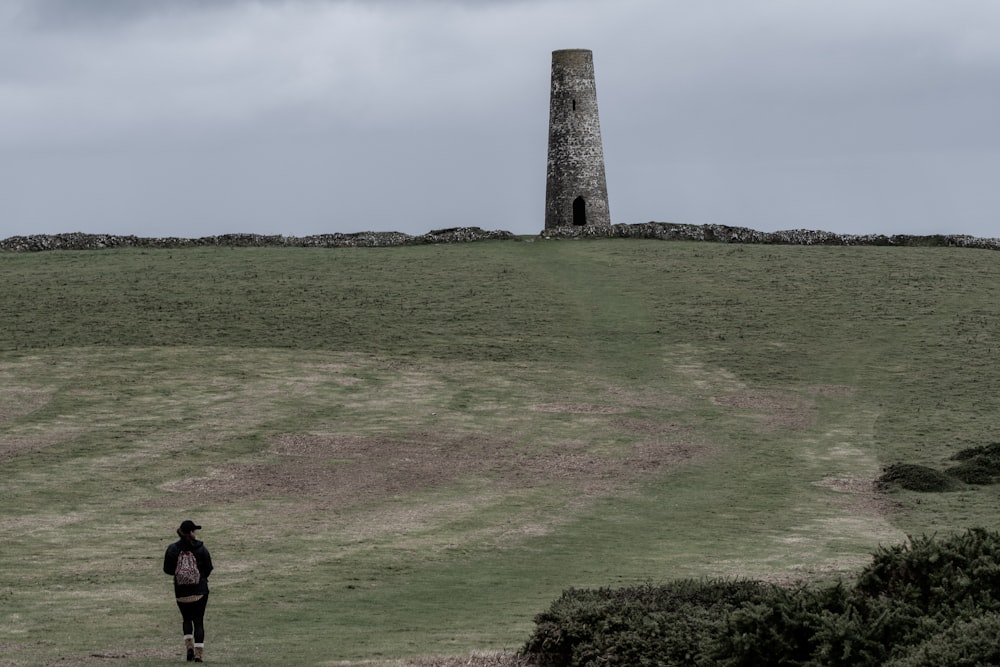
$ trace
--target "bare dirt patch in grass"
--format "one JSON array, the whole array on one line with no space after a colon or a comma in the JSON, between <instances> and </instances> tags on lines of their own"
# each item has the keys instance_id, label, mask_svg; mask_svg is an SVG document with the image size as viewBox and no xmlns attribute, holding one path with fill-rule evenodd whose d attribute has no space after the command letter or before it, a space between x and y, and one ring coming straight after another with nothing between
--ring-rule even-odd
<instances>
[{"instance_id":1,"label":"bare dirt patch in grass","mask_svg":"<svg viewBox=\"0 0 1000 667\"><path fill-rule=\"evenodd\" d=\"M36 411L48 403L50 396L50 391L21 387L8 387L0 389L0 425Z\"/></svg>"},{"instance_id":2,"label":"bare dirt patch in grass","mask_svg":"<svg viewBox=\"0 0 1000 667\"><path fill-rule=\"evenodd\" d=\"M894 503L883 494L878 491L875 480L846 477L831 477L815 482L817 486L828 488L844 494L842 504L853 514L876 517L886 517L890 515L894 507Z\"/></svg>"},{"instance_id":3,"label":"bare dirt patch in grass","mask_svg":"<svg viewBox=\"0 0 1000 667\"><path fill-rule=\"evenodd\" d=\"M40 513L28 516L0 517L0 531L9 532L16 531L23 534L31 534L42 533L75 523L82 520L82 515L73 513L48 514Z\"/></svg>"},{"instance_id":4,"label":"bare dirt patch in grass","mask_svg":"<svg viewBox=\"0 0 1000 667\"><path fill-rule=\"evenodd\" d=\"M613 386L606 389L606 395L615 402L635 408L654 408L658 409L671 408L682 408L690 403L687 399L679 395L662 392L639 391L634 389Z\"/></svg>"},{"instance_id":5,"label":"bare dirt patch in grass","mask_svg":"<svg viewBox=\"0 0 1000 667\"><path fill-rule=\"evenodd\" d=\"M497 652L495 653L476 653L459 656L434 656L413 658L403 663L404 667L531 667L536 664L526 657L508 652Z\"/></svg>"},{"instance_id":6,"label":"bare dirt patch in grass","mask_svg":"<svg viewBox=\"0 0 1000 667\"><path fill-rule=\"evenodd\" d=\"M677 363L674 367L677 373L687 378L693 387L701 391L726 391L735 392L745 389L746 384L739 379L738 375L726 369L691 359L697 353L689 350L685 356L677 357L684 360L684 363ZM681 350L676 350L674 354L681 355L685 353Z\"/></svg>"},{"instance_id":7,"label":"bare dirt patch in grass","mask_svg":"<svg viewBox=\"0 0 1000 667\"><path fill-rule=\"evenodd\" d=\"M864 557L846 557L813 564L797 564L784 571L763 572L755 574L753 578L762 582L792 587L804 584L841 579L868 563L868 557Z\"/></svg>"},{"instance_id":8,"label":"bare dirt patch in grass","mask_svg":"<svg viewBox=\"0 0 1000 667\"><path fill-rule=\"evenodd\" d=\"M817 395L826 396L847 396L854 393L854 388L847 385L817 385L809 388L809 391Z\"/></svg>"},{"instance_id":9,"label":"bare dirt patch in grass","mask_svg":"<svg viewBox=\"0 0 1000 667\"><path fill-rule=\"evenodd\" d=\"M579 403L556 403L554 404L542 404L531 406L530 409L540 412L553 413L580 414L614 414L626 412L627 408L619 406L600 405Z\"/></svg>"},{"instance_id":10,"label":"bare dirt patch in grass","mask_svg":"<svg viewBox=\"0 0 1000 667\"><path fill-rule=\"evenodd\" d=\"M436 487L465 478L483 479L483 487L501 490L532 488L555 482L565 484L584 494L604 494L625 484L697 456L701 448L679 438L649 438L610 454L592 452L587 442L565 441L543 451L528 451L500 439L484 436L450 436L421 432L398 438L366 437L325 434L290 434L274 437L270 449L274 460L257 464L236 464L217 469L206 476L175 481L161 487L186 497L195 494L205 503L224 503L266 496L288 496L306 498L324 508L350 507ZM656 431L650 424L643 425L648 431Z\"/></svg>"},{"instance_id":11,"label":"bare dirt patch in grass","mask_svg":"<svg viewBox=\"0 0 1000 667\"><path fill-rule=\"evenodd\" d=\"M0 436L0 461L8 460L19 455L37 451L69 441L78 435L78 431L52 429L38 435L14 435Z\"/></svg>"},{"instance_id":12,"label":"bare dirt patch in grass","mask_svg":"<svg viewBox=\"0 0 1000 667\"><path fill-rule=\"evenodd\" d=\"M316 372L317 376L327 380L331 380L342 386L352 386L362 381L355 373L364 361L359 357L350 363L344 362L334 362L307 364L303 364L303 376L306 371L312 370Z\"/></svg>"},{"instance_id":13,"label":"bare dirt patch in grass","mask_svg":"<svg viewBox=\"0 0 1000 667\"><path fill-rule=\"evenodd\" d=\"M116 651L116 650L92 653L89 657L101 660L130 660L150 658L169 658L177 656L180 652L178 649L159 648L154 649L137 649L122 651Z\"/></svg>"},{"instance_id":14,"label":"bare dirt patch in grass","mask_svg":"<svg viewBox=\"0 0 1000 667\"><path fill-rule=\"evenodd\" d=\"M750 392L712 398L717 405L743 410L752 411L761 421L765 429L772 431L800 431L812 427L817 422L817 407L810 401L797 396L771 391Z\"/></svg>"},{"instance_id":15,"label":"bare dirt patch in grass","mask_svg":"<svg viewBox=\"0 0 1000 667\"><path fill-rule=\"evenodd\" d=\"M76 666L118 664L126 665L135 660L162 659L176 658L182 656L182 652L175 649L161 648L149 649L111 650L100 652L94 652L89 654L71 655L62 657L56 662L45 664L55 664L75 667Z\"/></svg>"},{"instance_id":16,"label":"bare dirt patch in grass","mask_svg":"<svg viewBox=\"0 0 1000 667\"><path fill-rule=\"evenodd\" d=\"M674 423L657 422L656 420L624 417L613 419L612 424L616 430L647 436L658 436L675 435L682 432L691 431L690 427L685 426Z\"/></svg>"}]
</instances>

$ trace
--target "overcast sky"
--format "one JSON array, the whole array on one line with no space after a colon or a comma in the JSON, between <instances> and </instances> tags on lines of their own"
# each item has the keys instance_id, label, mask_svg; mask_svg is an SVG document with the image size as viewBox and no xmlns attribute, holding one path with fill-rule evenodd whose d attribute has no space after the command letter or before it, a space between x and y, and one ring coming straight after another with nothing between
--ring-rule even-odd
<instances>
[{"instance_id":1,"label":"overcast sky","mask_svg":"<svg viewBox=\"0 0 1000 667\"><path fill-rule=\"evenodd\" d=\"M0 5L0 236L77 232L193 237L234 232L294 235L379 230L418 234L443 227L474 226L534 235L543 225L551 50L567 48L593 49L612 219L616 223L664 221L745 226L767 231L800 228L849 233L949 233L1000 237L1000 3L995 0L192 0L1 0Z\"/></svg>"}]
</instances>

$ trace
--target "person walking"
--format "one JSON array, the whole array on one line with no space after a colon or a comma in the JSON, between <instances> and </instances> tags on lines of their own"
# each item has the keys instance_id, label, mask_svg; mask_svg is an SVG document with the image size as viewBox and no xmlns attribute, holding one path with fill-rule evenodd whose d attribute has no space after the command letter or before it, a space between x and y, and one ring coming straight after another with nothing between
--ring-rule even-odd
<instances>
[{"instance_id":1,"label":"person walking","mask_svg":"<svg viewBox=\"0 0 1000 667\"><path fill-rule=\"evenodd\" d=\"M204 543L196 538L195 532L202 528L190 520L184 520L176 532L180 539L167 547L164 557L163 572L174 577L174 590L176 601L181 613L187 661L202 662L205 638L204 617L209 595L208 580L213 568L210 554Z\"/></svg>"}]
</instances>

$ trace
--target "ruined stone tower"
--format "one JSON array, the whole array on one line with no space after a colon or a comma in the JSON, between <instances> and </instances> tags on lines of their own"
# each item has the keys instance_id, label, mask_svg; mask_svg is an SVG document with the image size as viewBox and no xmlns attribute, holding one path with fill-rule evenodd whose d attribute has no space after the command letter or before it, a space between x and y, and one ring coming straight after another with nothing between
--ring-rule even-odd
<instances>
[{"instance_id":1,"label":"ruined stone tower","mask_svg":"<svg viewBox=\"0 0 1000 667\"><path fill-rule=\"evenodd\" d=\"M596 91L592 51L583 49L555 50L552 55L550 111L546 192L545 229L566 226L601 225L611 226Z\"/></svg>"}]
</instances>

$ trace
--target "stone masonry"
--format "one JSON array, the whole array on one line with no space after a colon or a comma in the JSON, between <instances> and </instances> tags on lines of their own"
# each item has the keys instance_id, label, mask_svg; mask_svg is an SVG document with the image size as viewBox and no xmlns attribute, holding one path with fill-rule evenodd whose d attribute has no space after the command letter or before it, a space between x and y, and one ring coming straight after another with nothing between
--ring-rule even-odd
<instances>
[{"instance_id":1,"label":"stone masonry","mask_svg":"<svg viewBox=\"0 0 1000 667\"><path fill-rule=\"evenodd\" d=\"M504 231L484 231L476 226L435 230L416 237L397 232L333 233L302 237L252 234L230 234L192 239L171 237L157 238L103 234L68 233L51 235L14 236L0 241L0 252L26 252L109 249L121 248L172 249L196 247L295 247L313 248L387 247L491 241L535 241ZM928 247L957 247L1000 251L1000 238L980 238L964 235L849 235L801 229L771 232L714 224L703 225L652 221L648 223L595 226L561 227L543 231L537 238L541 240L576 239L654 239L664 241L746 244Z\"/></svg>"},{"instance_id":2,"label":"stone masonry","mask_svg":"<svg viewBox=\"0 0 1000 667\"><path fill-rule=\"evenodd\" d=\"M583 49L555 50L552 55L550 112L546 190L545 230L564 227L611 226L597 100L592 51Z\"/></svg>"}]
</instances>

